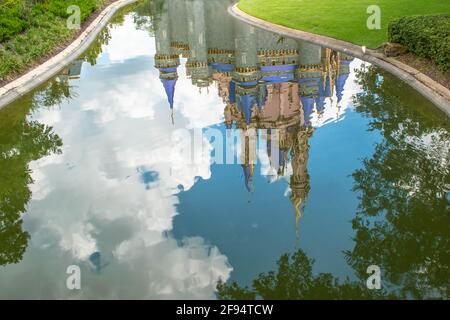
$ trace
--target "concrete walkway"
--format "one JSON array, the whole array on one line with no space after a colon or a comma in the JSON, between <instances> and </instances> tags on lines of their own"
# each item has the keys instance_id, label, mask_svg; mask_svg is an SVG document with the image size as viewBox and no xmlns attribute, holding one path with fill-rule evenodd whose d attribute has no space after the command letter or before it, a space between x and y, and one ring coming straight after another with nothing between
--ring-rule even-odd
<instances>
[{"instance_id":1,"label":"concrete walkway","mask_svg":"<svg viewBox=\"0 0 450 320\"><path fill-rule=\"evenodd\" d=\"M121 8L138 0L119 0L106 7L88 27L66 48L61 52L35 68L26 74L15 80L0 88L0 109L4 107L16 99L30 91L37 86L46 81L55 75L71 62L84 52L95 39L98 34L106 25L110 18Z\"/></svg>"},{"instance_id":2,"label":"concrete walkway","mask_svg":"<svg viewBox=\"0 0 450 320\"><path fill-rule=\"evenodd\" d=\"M236 5L230 6L228 10L231 15L240 20L262 29L280 34L284 36L317 44L350 55L378 66L384 69L407 83L429 100L436 106L443 111L450 117L450 90L435 81L419 71L396 60L385 56L381 53L368 49L364 51L362 47L340 40L299 30L278 25L252 16L240 10Z\"/></svg>"},{"instance_id":3,"label":"concrete walkway","mask_svg":"<svg viewBox=\"0 0 450 320\"><path fill-rule=\"evenodd\" d=\"M296 39L303 40L345 53L374 64L386 70L406 82L429 100L450 117L450 90L441 85L417 70L406 65L394 59L386 57L384 55L368 49L363 52L361 47L353 44L331 38L277 25L251 16L239 10L235 4L229 8L229 13L236 18L263 29ZM0 109L52 77L86 50L117 10L138 0L118 0L104 9L100 14L83 32L80 36L61 52L21 77L0 88Z\"/></svg>"}]
</instances>

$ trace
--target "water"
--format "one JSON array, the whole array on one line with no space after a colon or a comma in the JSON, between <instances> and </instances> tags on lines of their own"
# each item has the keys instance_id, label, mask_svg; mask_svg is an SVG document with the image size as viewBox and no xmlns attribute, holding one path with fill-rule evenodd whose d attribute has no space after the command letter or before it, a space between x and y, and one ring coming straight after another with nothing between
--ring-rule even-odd
<instances>
[{"instance_id":1,"label":"water","mask_svg":"<svg viewBox=\"0 0 450 320\"><path fill-rule=\"evenodd\" d=\"M449 123L446 117L416 92L391 75L367 63L321 47L272 34L236 21L225 12L231 1L142 1L119 12L89 50L60 74L0 112L0 298L238 298L259 274L277 270L279 277L249 295L266 298L321 298L331 296L336 298L387 297L448 297L450 252L449 239ZM366 289L367 266L380 266L382 291ZM75 279L69 266L79 266L81 289L69 290L66 281ZM215 290L219 279L230 285L234 280L242 289L232 292L226 287ZM339 284L318 281L320 272L339 279ZM290 254L297 264L276 263L285 254ZM347 277L352 292L336 291ZM178 138L188 138L187 148L182 149ZM229 164L226 152L238 153ZM293 296L290 288L300 288L301 294ZM236 144L226 144L234 137Z\"/></svg>"}]
</instances>

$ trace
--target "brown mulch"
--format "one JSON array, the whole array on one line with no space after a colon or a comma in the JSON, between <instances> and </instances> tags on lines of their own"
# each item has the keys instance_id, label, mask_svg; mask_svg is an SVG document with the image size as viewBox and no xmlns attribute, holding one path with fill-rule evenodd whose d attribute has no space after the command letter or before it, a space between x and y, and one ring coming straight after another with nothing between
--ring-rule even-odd
<instances>
[{"instance_id":1,"label":"brown mulch","mask_svg":"<svg viewBox=\"0 0 450 320\"><path fill-rule=\"evenodd\" d=\"M450 73L446 72L440 70L436 64L432 61L428 59L419 57L411 53L407 53L402 55L395 57L395 59L405 64L418 70L429 77L442 85L450 90Z\"/></svg>"},{"instance_id":2,"label":"brown mulch","mask_svg":"<svg viewBox=\"0 0 450 320\"><path fill-rule=\"evenodd\" d=\"M53 51L39 59L20 72L14 75L12 79L4 80L0 80L0 87L1 87L15 80L23 75L27 73L37 66L40 65L53 57L58 54L62 51L68 46L88 27L98 16L104 9L112 3L118 0L108 0L100 7L95 10L81 25L79 30L70 38L57 47L55 47Z\"/></svg>"}]
</instances>

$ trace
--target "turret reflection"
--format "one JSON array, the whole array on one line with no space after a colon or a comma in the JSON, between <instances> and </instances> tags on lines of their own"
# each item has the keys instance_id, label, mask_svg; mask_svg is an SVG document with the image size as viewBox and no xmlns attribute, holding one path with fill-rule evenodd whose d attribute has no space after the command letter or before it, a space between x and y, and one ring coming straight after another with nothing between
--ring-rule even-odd
<instances>
[{"instance_id":1,"label":"turret reflection","mask_svg":"<svg viewBox=\"0 0 450 320\"><path fill-rule=\"evenodd\" d=\"M300 220L302 209L310 189L309 175L307 169L309 146L308 141L314 130L313 118L320 119L326 108L335 108L338 116L344 86L350 72L349 65L353 58L320 46L283 37L235 20L225 10L233 1L176 0L163 2L155 22L155 41L156 45L155 66L159 71L172 115L176 106L175 87L178 76L179 57L186 58L185 70L193 85L202 90L214 83L224 104L224 122L227 129L238 130L241 143L241 162L245 187L248 192L254 192L253 177L255 168L257 141L265 140L271 171L278 177L289 175L290 197L295 212L296 222ZM278 147L274 153L273 144Z\"/></svg>"}]
</instances>

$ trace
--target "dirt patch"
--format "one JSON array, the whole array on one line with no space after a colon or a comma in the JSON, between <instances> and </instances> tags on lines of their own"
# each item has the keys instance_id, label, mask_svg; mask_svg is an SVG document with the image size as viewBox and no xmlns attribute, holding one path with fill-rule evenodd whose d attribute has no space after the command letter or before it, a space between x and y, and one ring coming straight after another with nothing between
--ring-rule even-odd
<instances>
[{"instance_id":1,"label":"dirt patch","mask_svg":"<svg viewBox=\"0 0 450 320\"><path fill-rule=\"evenodd\" d=\"M440 84L449 89L450 89L450 73L445 72L440 70L434 62L428 59L419 57L411 53L408 53L395 57L395 59L407 65L416 69L429 77Z\"/></svg>"}]
</instances>

